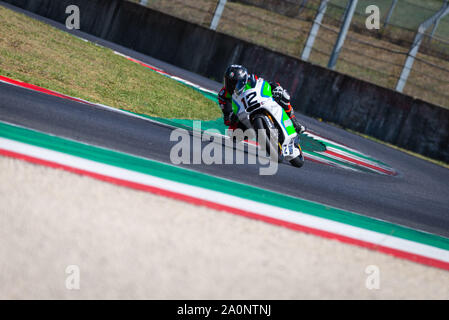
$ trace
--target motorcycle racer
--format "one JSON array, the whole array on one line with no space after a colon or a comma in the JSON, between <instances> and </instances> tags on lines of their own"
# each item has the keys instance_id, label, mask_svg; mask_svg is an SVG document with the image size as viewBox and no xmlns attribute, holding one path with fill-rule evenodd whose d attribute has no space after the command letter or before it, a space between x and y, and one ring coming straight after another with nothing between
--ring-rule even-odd
<instances>
[{"instance_id":1,"label":"motorcycle racer","mask_svg":"<svg viewBox=\"0 0 449 320\"><path fill-rule=\"evenodd\" d=\"M232 107L232 95L234 92L238 94L242 93L247 83L250 83L253 87L259 77L253 74L249 74L246 68L240 65L230 65L227 69L224 76L224 86L220 91L218 95L218 101L224 117L224 123L231 129L237 128L240 124L237 117L233 112ZM303 133L306 129L296 118L290 102L290 95L279 83L269 82L274 100L283 108L291 120L298 134Z\"/></svg>"}]
</instances>

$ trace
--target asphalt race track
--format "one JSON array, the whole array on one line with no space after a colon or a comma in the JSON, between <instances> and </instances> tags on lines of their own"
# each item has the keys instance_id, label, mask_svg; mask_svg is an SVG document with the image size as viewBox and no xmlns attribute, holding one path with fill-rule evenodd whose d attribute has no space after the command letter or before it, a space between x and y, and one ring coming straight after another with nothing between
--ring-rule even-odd
<instances>
[{"instance_id":1,"label":"asphalt race track","mask_svg":"<svg viewBox=\"0 0 449 320\"><path fill-rule=\"evenodd\" d=\"M449 237L449 170L347 132L343 130L307 117L299 115L300 120L311 130L323 136L347 145L371 156L389 165L397 171L398 175L393 177L367 173L354 172L307 161L303 168L297 169L286 163L280 165L277 174L273 176L260 176L258 165L185 165L187 168L310 200L432 233ZM151 122L95 107L0 83L0 121L6 122L75 140L132 154L164 162L170 163L170 149L176 143L169 140L171 129ZM213 90L220 88L220 84L200 76L165 63L77 31L78 35L160 68L177 76ZM51 21L52 26L62 27ZM38 19L48 22L45 18Z\"/></svg>"},{"instance_id":2,"label":"asphalt race track","mask_svg":"<svg viewBox=\"0 0 449 320\"><path fill-rule=\"evenodd\" d=\"M400 173L395 177L349 171L309 162L301 169L294 168L289 163L281 164L275 176L260 176L258 165L184 165L191 169L307 199L418 229L445 236L449 236L449 189L447 185L449 178L448 170L376 143L364 139L334 127L306 119L305 122L315 131L367 153L390 165ZM0 83L0 120L48 133L164 162L170 163L170 149L177 142L170 142L171 129L140 119L95 107L50 96Z\"/></svg>"}]
</instances>

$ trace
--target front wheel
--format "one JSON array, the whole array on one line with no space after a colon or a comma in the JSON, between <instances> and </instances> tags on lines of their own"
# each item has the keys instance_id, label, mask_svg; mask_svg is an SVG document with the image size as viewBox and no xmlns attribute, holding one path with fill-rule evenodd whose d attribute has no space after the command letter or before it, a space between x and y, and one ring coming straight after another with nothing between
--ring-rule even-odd
<instances>
[{"instance_id":1,"label":"front wheel","mask_svg":"<svg viewBox=\"0 0 449 320\"><path fill-rule=\"evenodd\" d=\"M300 155L295 158L291 160L290 161L291 164L296 167L301 168L304 164L305 161L303 153L301 148L299 144L299 138L297 137L298 140L296 142L297 146L300 151Z\"/></svg>"},{"instance_id":2,"label":"front wheel","mask_svg":"<svg viewBox=\"0 0 449 320\"><path fill-rule=\"evenodd\" d=\"M305 160L304 162L304 157L301 151L301 154L297 157L291 160L290 159L290 163L295 167L300 168L304 165Z\"/></svg>"},{"instance_id":3,"label":"front wheel","mask_svg":"<svg viewBox=\"0 0 449 320\"><path fill-rule=\"evenodd\" d=\"M271 144L270 135L273 134L270 129L268 125L265 124L265 122L262 117L258 116L256 116L253 121L253 126L256 132L256 136L258 137L258 142L261 141L265 141L265 146L261 146L267 153L267 154L271 159L276 160L281 163L283 159L282 154L279 153L278 147L277 145L273 145ZM259 134L264 135L264 137L259 137Z\"/></svg>"}]
</instances>

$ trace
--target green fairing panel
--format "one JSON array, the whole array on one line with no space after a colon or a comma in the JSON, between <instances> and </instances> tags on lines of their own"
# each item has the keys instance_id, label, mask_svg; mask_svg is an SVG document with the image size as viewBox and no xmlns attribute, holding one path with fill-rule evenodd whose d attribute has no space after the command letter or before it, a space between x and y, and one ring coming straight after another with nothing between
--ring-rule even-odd
<instances>
[{"instance_id":1,"label":"green fairing panel","mask_svg":"<svg viewBox=\"0 0 449 320\"><path fill-rule=\"evenodd\" d=\"M233 113L237 115L239 108L234 101L233 99L232 102L232 107Z\"/></svg>"},{"instance_id":2,"label":"green fairing panel","mask_svg":"<svg viewBox=\"0 0 449 320\"><path fill-rule=\"evenodd\" d=\"M271 86L267 81L264 81L263 87L262 90L262 96L267 97L272 97Z\"/></svg>"},{"instance_id":3,"label":"green fairing panel","mask_svg":"<svg viewBox=\"0 0 449 320\"><path fill-rule=\"evenodd\" d=\"M287 114L283 108L283 116L282 121L287 132L290 135L294 133L296 133L296 131L294 127L292 122L290 121L290 125L288 126L285 125L285 121L290 120L290 119L288 115Z\"/></svg>"}]
</instances>

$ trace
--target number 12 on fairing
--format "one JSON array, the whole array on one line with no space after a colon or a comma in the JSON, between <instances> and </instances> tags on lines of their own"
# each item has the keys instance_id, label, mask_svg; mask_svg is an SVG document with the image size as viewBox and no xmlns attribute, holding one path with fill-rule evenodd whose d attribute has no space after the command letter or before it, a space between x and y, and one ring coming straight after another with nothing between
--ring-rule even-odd
<instances>
[{"instance_id":1,"label":"number 12 on fairing","mask_svg":"<svg viewBox=\"0 0 449 320\"><path fill-rule=\"evenodd\" d=\"M260 105L260 103L256 100L253 99L257 96L256 92L252 92L250 93L241 99L241 100L244 105L245 109L248 109L248 107L259 107Z\"/></svg>"}]
</instances>

